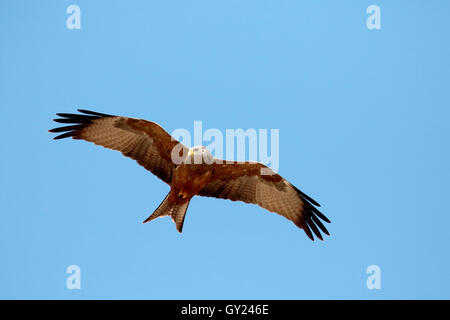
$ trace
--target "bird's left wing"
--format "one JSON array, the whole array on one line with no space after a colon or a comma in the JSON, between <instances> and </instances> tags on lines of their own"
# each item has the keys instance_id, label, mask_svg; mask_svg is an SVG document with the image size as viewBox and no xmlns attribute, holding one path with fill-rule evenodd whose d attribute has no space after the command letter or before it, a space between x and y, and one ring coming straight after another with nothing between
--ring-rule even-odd
<instances>
[{"instance_id":1,"label":"bird's left wing","mask_svg":"<svg viewBox=\"0 0 450 320\"><path fill-rule=\"evenodd\" d=\"M62 118L54 119L55 122L70 124L70 125L49 130L49 131L55 133L65 132L53 139L60 139L70 137L74 139L82 139L121 152L126 156L135 160L141 165L167 183L171 183L173 171L176 165L172 160L172 152L176 146L179 157L187 153L187 148L175 139L156 123L145 120L116 116L84 110L78 110L82 114L77 114L57 113Z\"/></svg>"},{"instance_id":2,"label":"bird's left wing","mask_svg":"<svg viewBox=\"0 0 450 320\"><path fill-rule=\"evenodd\" d=\"M314 240L311 229L318 238L322 240L322 236L319 230L328 235L330 234L320 220L321 219L326 222L330 222L327 217L320 212L315 206L320 206L317 202L302 192L279 175L275 173L268 167L260 163L238 163L234 163L216 163L212 164L214 167L212 177L208 185L199 192L199 196L204 196L213 197L256 204L272 212L278 213L295 223L298 227L303 229L310 239Z\"/></svg>"}]
</instances>

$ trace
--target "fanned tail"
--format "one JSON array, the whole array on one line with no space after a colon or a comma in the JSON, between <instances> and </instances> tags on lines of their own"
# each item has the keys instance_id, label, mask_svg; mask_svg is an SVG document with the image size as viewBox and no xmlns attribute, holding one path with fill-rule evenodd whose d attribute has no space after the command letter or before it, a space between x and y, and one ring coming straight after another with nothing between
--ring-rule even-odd
<instances>
[{"instance_id":1,"label":"fanned tail","mask_svg":"<svg viewBox=\"0 0 450 320\"><path fill-rule=\"evenodd\" d=\"M169 193L162 202L159 206L143 223L145 223L155 219L159 217L167 216L171 216L172 220L175 222L178 232L182 233L183 226L186 213L190 200L185 199L181 202L173 201L169 200L170 192Z\"/></svg>"}]
</instances>

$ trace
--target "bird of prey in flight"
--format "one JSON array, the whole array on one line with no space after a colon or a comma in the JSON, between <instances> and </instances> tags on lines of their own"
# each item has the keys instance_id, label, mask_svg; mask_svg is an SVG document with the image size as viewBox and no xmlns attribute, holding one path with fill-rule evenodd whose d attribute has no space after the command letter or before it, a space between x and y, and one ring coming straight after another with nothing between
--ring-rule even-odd
<instances>
[{"instance_id":1,"label":"bird of prey in flight","mask_svg":"<svg viewBox=\"0 0 450 320\"><path fill-rule=\"evenodd\" d=\"M124 155L133 159L139 164L165 182L172 188L156 210L146 219L144 223L163 216L170 216L175 223L178 231L182 232L186 212L190 201L195 195L240 201L256 204L263 208L287 218L304 231L310 239L314 240L313 232L322 241L321 231L329 236L329 233L321 221L330 222L316 207L320 206L317 202L263 164L256 162L244 162L224 161L214 158L204 146L188 148L176 140L160 126L156 123L144 120L111 115L85 110L78 110L81 114L56 113L61 118L53 119L57 122L69 125L48 130L53 133L62 133L53 139L71 138L89 141L104 147L119 151Z\"/></svg>"}]
</instances>

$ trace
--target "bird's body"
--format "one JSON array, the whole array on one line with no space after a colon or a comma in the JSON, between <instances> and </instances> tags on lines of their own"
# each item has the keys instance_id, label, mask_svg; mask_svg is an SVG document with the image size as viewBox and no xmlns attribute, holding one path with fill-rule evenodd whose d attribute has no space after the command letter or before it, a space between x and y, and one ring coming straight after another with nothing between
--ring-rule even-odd
<instances>
[{"instance_id":1,"label":"bird's body","mask_svg":"<svg viewBox=\"0 0 450 320\"><path fill-rule=\"evenodd\" d=\"M323 239L319 230L330 235L320 220L330 222L316 207L318 203L261 163L253 162L237 163L214 158L204 146L188 148L175 140L156 123L144 120L115 116L84 110L78 110L84 114L57 114L62 117L54 121L71 125L50 130L50 132L65 132L54 139L70 137L77 139L83 139L108 148L120 151L126 156L135 159L138 163L168 184L171 188L168 194L160 205L144 222L163 216L171 216L175 223L178 231L182 232L186 212L190 201L196 195L226 199L256 204L268 210L279 214L294 222L300 228L313 240L312 231L318 238Z\"/></svg>"},{"instance_id":2,"label":"bird's body","mask_svg":"<svg viewBox=\"0 0 450 320\"><path fill-rule=\"evenodd\" d=\"M191 198L195 195L199 194L202 189L207 186L211 179L212 173L212 166L208 165L196 164L185 164L183 163L174 170L174 175L172 179L171 187L174 193L178 193L182 195L182 198Z\"/></svg>"}]
</instances>

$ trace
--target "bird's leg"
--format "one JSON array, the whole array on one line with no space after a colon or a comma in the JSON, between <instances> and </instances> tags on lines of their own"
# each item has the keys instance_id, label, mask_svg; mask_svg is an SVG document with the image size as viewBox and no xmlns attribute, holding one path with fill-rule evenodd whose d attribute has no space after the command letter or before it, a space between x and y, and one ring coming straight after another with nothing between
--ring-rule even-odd
<instances>
[{"instance_id":1,"label":"bird's leg","mask_svg":"<svg viewBox=\"0 0 450 320\"><path fill-rule=\"evenodd\" d=\"M181 189L178 194L178 197L182 197L184 199L188 196L186 195L188 194L184 193Z\"/></svg>"}]
</instances>

